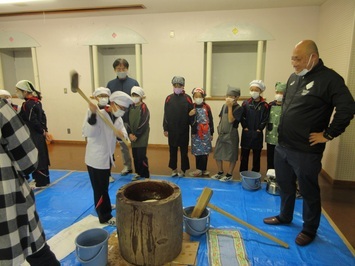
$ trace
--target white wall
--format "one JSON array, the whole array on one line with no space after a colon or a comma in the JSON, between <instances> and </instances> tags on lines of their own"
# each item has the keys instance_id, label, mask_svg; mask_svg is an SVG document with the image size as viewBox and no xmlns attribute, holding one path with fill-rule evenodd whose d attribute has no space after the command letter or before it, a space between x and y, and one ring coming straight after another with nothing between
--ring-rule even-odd
<instances>
[{"instance_id":1,"label":"white wall","mask_svg":"<svg viewBox=\"0 0 355 266\"><path fill-rule=\"evenodd\" d=\"M91 86L90 57L89 47L82 44L94 34L107 27L113 28L126 27L138 33L147 40L147 44L143 44L142 50L143 72L143 82L147 97L146 101L151 112L151 127L150 144L167 144L167 140L162 135L163 104L165 97L171 93L171 78L175 75L185 76L187 93L193 88L203 85L203 43L197 41L201 34L211 28L227 22L240 22L251 23L263 28L275 38L267 43L265 79L267 89L263 95L272 100L274 95L273 88L276 81L286 81L292 70L290 63L291 52L295 44L302 39L316 39L318 31L319 7L306 7L302 8L288 8L253 10L178 13L160 14L106 16L81 18L53 19L49 16L9 22L0 21L0 30L24 32L34 38L41 45L37 50L41 90L43 94L43 104L48 117L49 129L56 140L82 140L81 133L81 126L87 105L79 95L71 93L69 86L69 71L74 68L81 74L80 87L88 96L92 90ZM218 115L222 102L210 101L217 125ZM175 30L175 38L170 38L169 32ZM63 88L68 88L68 94L64 94ZM71 135L67 134L67 128L71 128ZM302 14L302 20L299 15Z\"/></svg>"},{"instance_id":2,"label":"white wall","mask_svg":"<svg viewBox=\"0 0 355 266\"><path fill-rule=\"evenodd\" d=\"M347 82L351 78L347 75L352 72L352 75L355 75L355 71L349 71L351 56L355 49L353 45L355 43L354 39L355 15L355 1L351 0L330 0L321 6L319 21L318 45L320 56L323 60L326 66L332 68L336 71L343 77L354 97L355 97L355 85ZM355 131L355 124L353 120L352 123L340 137L335 139L327 144L322 162L323 168L329 175L335 179L342 180L355 181L355 167L354 163L355 159L355 141L354 137ZM355 60L354 56L351 60Z\"/></svg>"}]
</instances>

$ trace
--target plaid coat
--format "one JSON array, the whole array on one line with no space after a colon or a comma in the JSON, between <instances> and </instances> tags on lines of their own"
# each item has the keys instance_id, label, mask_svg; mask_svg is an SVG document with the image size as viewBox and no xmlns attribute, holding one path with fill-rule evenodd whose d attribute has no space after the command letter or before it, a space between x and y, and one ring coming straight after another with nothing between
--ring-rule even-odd
<instances>
[{"instance_id":1,"label":"plaid coat","mask_svg":"<svg viewBox=\"0 0 355 266\"><path fill-rule=\"evenodd\" d=\"M22 176L30 173L36 169L38 152L30 138L28 129L12 108L4 100L0 100L0 194L0 266L13 265L19 265L24 262L25 258L39 250L45 243L45 236L36 211L34 195L27 182Z\"/></svg>"}]
</instances>

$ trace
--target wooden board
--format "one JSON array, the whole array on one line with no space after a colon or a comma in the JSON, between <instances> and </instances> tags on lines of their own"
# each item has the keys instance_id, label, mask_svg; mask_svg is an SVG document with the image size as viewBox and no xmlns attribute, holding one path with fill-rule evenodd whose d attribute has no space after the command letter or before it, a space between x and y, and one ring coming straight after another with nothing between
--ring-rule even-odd
<instances>
[{"instance_id":1,"label":"wooden board","mask_svg":"<svg viewBox=\"0 0 355 266\"><path fill-rule=\"evenodd\" d=\"M164 266L181 266L196 265L196 258L199 246L199 242L191 242L189 234L183 233L182 250L178 257L171 262L165 264ZM119 244L117 232L113 232L110 237L108 241L108 266L118 266L116 265L125 266L135 266L125 260L121 255L119 249Z\"/></svg>"}]
</instances>

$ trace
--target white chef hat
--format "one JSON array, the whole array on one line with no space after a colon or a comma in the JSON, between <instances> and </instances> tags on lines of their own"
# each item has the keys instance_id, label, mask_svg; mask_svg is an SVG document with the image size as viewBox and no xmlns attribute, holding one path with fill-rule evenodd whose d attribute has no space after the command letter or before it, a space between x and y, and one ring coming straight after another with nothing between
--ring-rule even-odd
<instances>
[{"instance_id":1,"label":"white chef hat","mask_svg":"<svg viewBox=\"0 0 355 266\"><path fill-rule=\"evenodd\" d=\"M264 91L266 88L264 82L261 80L253 80L251 83L250 81L249 88L253 86L260 88L261 91Z\"/></svg>"},{"instance_id":2,"label":"white chef hat","mask_svg":"<svg viewBox=\"0 0 355 266\"><path fill-rule=\"evenodd\" d=\"M0 90L0 95L4 95L12 97L10 93L6 90Z\"/></svg>"},{"instance_id":3,"label":"white chef hat","mask_svg":"<svg viewBox=\"0 0 355 266\"><path fill-rule=\"evenodd\" d=\"M131 90L131 95L134 93L138 95L142 98L144 98L145 95L144 91L141 87L137 86L133 86Z\"/></svg>"},{"instance_id":4,"label":"white chef hat","mask_svg":"<svg viewBox=\"0 0 355 266\"><path fill-rule=\"evenodd\" d=\"M96 97L99 95L103 94L107 94L105 95L109 96L111 95L111 91L108 88L100 87L94 90L96 91L93 92L93 96Z\"/></svg>"},{"instance_id":5,"label":"white chef hat","mask_svg":"<svg viewBox=\"0 0 355 266\"><path fill-rule=\"evenodd\" d=\"M128 108L129 106L129 105L133 104L133 102L130 96L127 94L121 91L116 91L112 93L110 97L110 102L114 102L118 105Z\"/></svg>"},{"instance_id":6,"label":"white chef hat","mask_svg":"<svg viewBox=\"0 0 355 266\"><path fill-rule=\"evenodd\" d=\"M30 93L35 92L35 89L33 84L28 80L22 80L20 81L16 84L16 88L21 89L19 90L30 92Z\"/></svg>"}]
</instances>

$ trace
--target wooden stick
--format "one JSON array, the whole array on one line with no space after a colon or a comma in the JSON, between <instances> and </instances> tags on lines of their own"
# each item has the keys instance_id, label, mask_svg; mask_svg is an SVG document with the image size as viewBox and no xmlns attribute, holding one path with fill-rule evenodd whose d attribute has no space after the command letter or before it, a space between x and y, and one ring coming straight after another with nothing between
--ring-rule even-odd
<instances>
[{"instance_id":1,"label":"wooden stick","mask_svg":"<svg viewBox=\"0 0 355 266\"><path fill-rule=\"evenodd\" d=\"M190 216L192 218L200 218L201 215L205 209L209 201L212 196L213 192L210 188L206 187L205 187L202 192Z\"/></svg>"},{"instance_id":2,"label":"wooden stick","mask_svg":"<svg viewBox=\"0 0 355 266\"><path fill-rule=\"evenodd\" d=\"M85 95L79 87L79 73L74 70L70 72L71 86L71 88L72 92L76 93L77 92L81 95L83 99L87 101L89 104L92 103L90 99ZM99 115L106 125L110 127L114 132L115 136L119 137L128 147L130 144L127 139L123 138L125 137L121 138L120 135L124 136L123 135L113 124L112 121L108 120L100 111L98 107L97 110L96 114Z\"/></svg>"},{"instance_id":3,"label":"wooden stick","mask_svg":"<svg viewBox=\"0 0 355 266\"><path fill-rule=\"evenodd\" d=\"M247 227L255 231L269 239L277 243L286 248L290 248L288 244L269 234L261 230L254 226L253 226L238 218L225 211L214 205L210 203L208 203L208 207L218 212Z\"/></svg>"},{"instance_id":4,"label":"wooden stick","mask_svg":"<svg viewBox=\"0 0 355 266\"><path fill-rule=\"evenodd\" d=\"M122 139L119 135L121 135L120 134L118 129L114 126L112 122L107 119L108 118L104 116L98 108L96 114L100 116L100 117L104 122L105 124L111 128L114 132L115 136L120 137L123 142L129 147L130 144L129 144L128 140L123 137ZM91 100L84 94L80 88L77 88L77 92L89 103L91 103Z\"/></svg>"}]
</instances>

